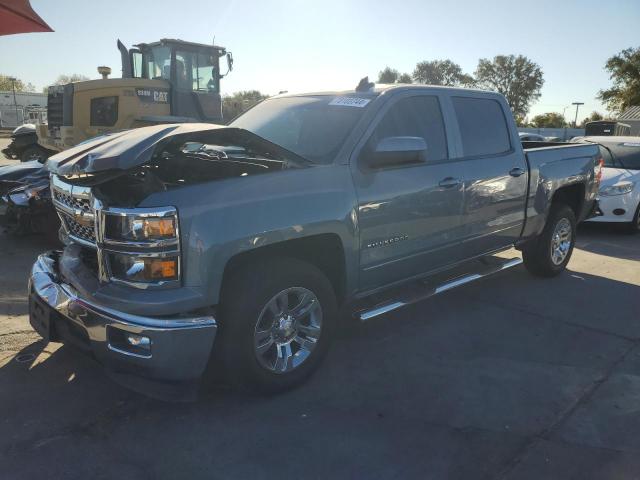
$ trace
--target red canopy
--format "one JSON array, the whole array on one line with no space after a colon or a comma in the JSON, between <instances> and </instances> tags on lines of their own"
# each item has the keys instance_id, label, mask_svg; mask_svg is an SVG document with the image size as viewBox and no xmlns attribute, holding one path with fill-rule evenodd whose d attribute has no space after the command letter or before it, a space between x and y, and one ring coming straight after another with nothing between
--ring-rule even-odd
<instances>
[{"instance_id":1,"label":"red canopy","mask_svg":"<svg viewBox=\"0 0 640 480\"><path fill-rule=\"evenodd\" d=\"M51 32L53 31L33 10L28 0L0 0L0 35L6 35L19 33L36 32Z\"/></svg>"}]
</instances>

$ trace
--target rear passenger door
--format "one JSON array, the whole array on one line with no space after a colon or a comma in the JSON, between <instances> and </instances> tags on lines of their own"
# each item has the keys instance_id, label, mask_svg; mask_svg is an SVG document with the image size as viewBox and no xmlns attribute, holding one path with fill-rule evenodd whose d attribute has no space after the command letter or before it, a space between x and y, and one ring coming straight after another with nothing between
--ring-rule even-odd
<instances>
[{"instance_id":1,"label":"rear passenger door","mask_svg":"<svg viewBox=\"0 0 640 480\"><path fill-rule=\"evenodd\" d=\"M435 95L418 95L414 93L390 100L377 115L365 136L352 164L352 172L358 198L358 222L360 234L360 290L369 290L429 271L455 260L460 253L456 246L461 236L461 216L463 205L463 182L461 164L450 161L449 148L441 106L442 97ZM372 168L367 162L367 157L381 139L400 136L423 137L427 144L426 161L408 165Z\"/></svg>"},{"instance_id":2,"label":"rear passenger door","mask_svg":"<svg viewBox=\"0 0 640 480\"><path fill-rule=\"evenodd\" d=\"M523 152L516 135L511 133L516 131L508 105L495 97L472 94L468 96L461 95L451 96L451 102L457 123L459 139L459 154L463 163L465 198L463 218L464 230L463 248L468 257L479 255L505 247L517 241L520 236L524 224L526 199L528 180L528 169Z\"/></svg>"}]
</instances>

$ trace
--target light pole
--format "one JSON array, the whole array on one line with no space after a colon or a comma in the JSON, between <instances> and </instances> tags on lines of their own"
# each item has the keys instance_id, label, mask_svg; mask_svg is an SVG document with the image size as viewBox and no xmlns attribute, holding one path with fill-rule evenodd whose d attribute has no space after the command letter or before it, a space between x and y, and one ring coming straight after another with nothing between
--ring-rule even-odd
<instances>
[{"instance_id":1,"label":"light pole","mask_svg":"<svg viewBox=\"0 0 640 480\"><path fill-rule=\"evenodd\" d=\"M574 128L577 128L577 124L578 112L579 106L584 105L584 103L582 102L574 102L571 104L576 106L576 110L574 122Z\"/></svg>"},{"instance_id":2,"label":"light pole","mask_svg":"<svg viewBox=\"0 0 640 480\"><path fill-rule=\"evenodd\" d=\"M567 123L565 115L566 110L570 107L570 105L563 107L563 111L562 113L564 130L563 135L563 140L566 141L567 139Z\"/></svg>"},{"instance_id":3,"label":"light pole","mask_svg":"<svg viewBox=\"0 0 640 480\"><path fill-rule=\"evenodd\" d=\"M15 87L15 83L17 79L14 77L9 77L8 80L12 82L12 86L14 102L14 106L16 118L16 127L18 124L18 108L17 104Z\"/></svg>"}]
</instances>

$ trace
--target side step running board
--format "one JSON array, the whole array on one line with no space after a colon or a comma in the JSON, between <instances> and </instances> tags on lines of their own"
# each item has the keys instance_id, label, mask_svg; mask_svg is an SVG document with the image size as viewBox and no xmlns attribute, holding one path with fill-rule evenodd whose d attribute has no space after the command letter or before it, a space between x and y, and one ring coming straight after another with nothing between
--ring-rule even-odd
<instances>
[{"instance_id":1,"label":"side step running board","mask_svg":"<svg viewBox=\"0 0 640 480\"><path fill-rule=\"evenodd\" d=\"M364 310L357 312L356 315L362 322L430 297L453 289L474 281L522 264L522 258L514 258L480 272L466 275L445 282L439 285L431 286L425 285L421 291L416 292L394 299Z\"/></svg>"}]
</instances>

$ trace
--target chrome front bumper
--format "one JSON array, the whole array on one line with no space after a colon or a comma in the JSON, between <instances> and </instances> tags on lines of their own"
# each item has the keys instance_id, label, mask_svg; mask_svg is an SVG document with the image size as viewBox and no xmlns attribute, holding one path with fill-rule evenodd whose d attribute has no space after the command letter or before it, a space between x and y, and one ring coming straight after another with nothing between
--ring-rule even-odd
<instances>
[{"instance_id":1,"label":"chrome front bumper","mask_svg":"<svg viewBox=\"0 0 640 480\"><path fill-rule=\"evenodd\" d=\"M188 382L198 380L206 368L217 332L217 323L212 315L190 315L153 318L129 314L100 305L88 298L81 298L72 286L64 282L59 276L57 262L61 252L48 252L39 256L32 268L29 284L30 321L35 330L48 339L73 343L90 351L111 373L171 382ZM128 344L127 339L130 334L146 339L142 348ZM43 318L47 320L47 326L43 327Z\"/></svg>"}]
</instances>

